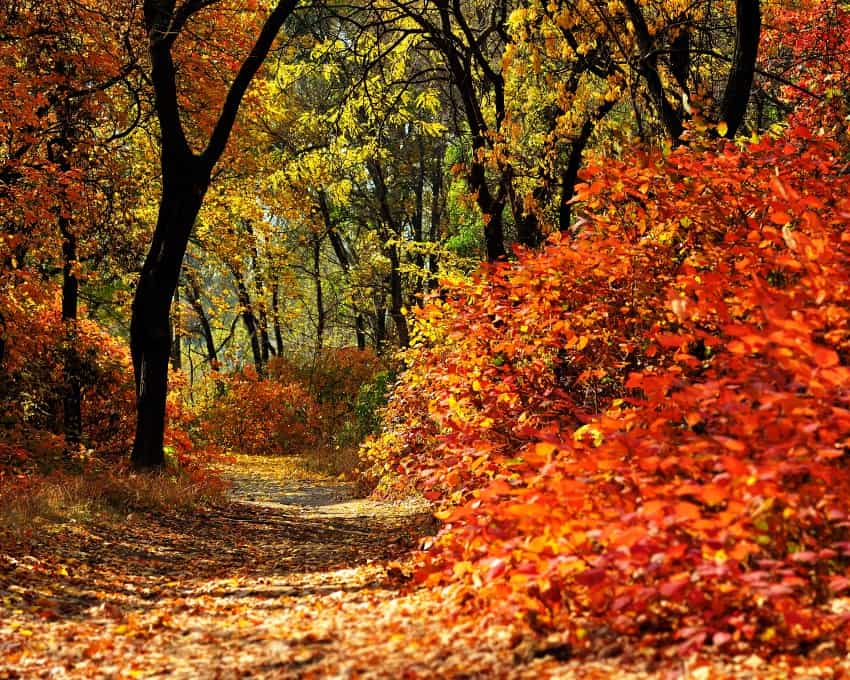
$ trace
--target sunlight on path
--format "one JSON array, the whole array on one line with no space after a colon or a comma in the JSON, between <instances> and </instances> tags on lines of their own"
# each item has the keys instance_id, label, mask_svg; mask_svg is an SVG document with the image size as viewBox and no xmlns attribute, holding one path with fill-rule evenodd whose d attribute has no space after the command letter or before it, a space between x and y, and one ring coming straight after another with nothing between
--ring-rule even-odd
<instances>
[{"instance_id":1,"label":"sunlight on path","mask_svg":"<svg viewBox=\"0 0 850 680\"><path fill-rule=\"evenodd\" d=\"M59 526L50 542L22 541L13 555L0 552L0 588L4 615L0 622L0 678L167 678L314 678L479 677L522 676L515 664L518 641L508 629L469 622L448 625L443 601L428 591L403 592L405 578L399 564L387 561L404 555L431 523L422 503L387 503L353 498L350 484L304 473L286 459L242 458L223 472L232 482L232 503L187 515L129 517L125 522L100 520L86 526Z\"/></svg>"},{"instance_id":2,"label":"sunlight on path","mask_svg":"<svg viewBox=\"0 0 850 680\"><path fill-rule=\"evenodd\" d=\"M496 623L484 613L465 617L453 613L439 591L409 589L403 559L418 537L434 528L422 502L388 503L354 498L350 484L302 472L292 459L241 458L222 472L232 481L231 502L195 513L139 516L56 527L50 541L24 538L0 551L0 680L16 678L506 678L658 678L652 671L634 672L617 660L586 662L568 659L568 650L533 638L517 627ZM787 668L762 672L757 661L736 667L736 674L709 677L785 678ZM699 677L683 664L671 677Z\"/></svg>"}]
</instances>

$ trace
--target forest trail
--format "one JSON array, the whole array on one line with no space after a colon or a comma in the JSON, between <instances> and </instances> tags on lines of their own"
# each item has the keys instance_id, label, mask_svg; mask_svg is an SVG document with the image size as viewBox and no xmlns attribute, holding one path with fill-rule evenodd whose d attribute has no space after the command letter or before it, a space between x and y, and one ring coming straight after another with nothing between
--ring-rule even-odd
<instances>
[{"instance_id":1,"label":"forest trail","mask_svg":"<svg viewBox=\"0 0 850 680\"><path fill-rule=\"evenodd\" d=\"M0 678L255 678L541 677L575 677L575 667L559 666L551 656L538 655L516 631L478 619L449 620L444 602L431 591L405 589L405 576L393 559L402 556L426 527L429 516L417 503L388 503L354 498L349 484L297 471L276 458L244 458L223 472L232 482L231 502L192 515L145 515L57 527L50 540L22 539L12 549L0 548Z\"/></svg>"}]
</instances>

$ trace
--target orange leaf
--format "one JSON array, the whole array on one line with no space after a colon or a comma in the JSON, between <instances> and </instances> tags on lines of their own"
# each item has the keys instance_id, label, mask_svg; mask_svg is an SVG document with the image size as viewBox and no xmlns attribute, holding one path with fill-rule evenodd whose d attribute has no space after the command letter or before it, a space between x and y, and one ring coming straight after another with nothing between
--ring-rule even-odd
<instances>
[{"instance_id":1,"label":"orange leaf","mask_svg":"<svg viewBox=\"0 0 850 680\"><path fill-rule=\"evenodd\" d=\"M816 364L821 368L830 368L839 364L839 358L837 354L834 350L820 346L816 346L813 352L813 357Z\"/></svg>"}]
</instances>

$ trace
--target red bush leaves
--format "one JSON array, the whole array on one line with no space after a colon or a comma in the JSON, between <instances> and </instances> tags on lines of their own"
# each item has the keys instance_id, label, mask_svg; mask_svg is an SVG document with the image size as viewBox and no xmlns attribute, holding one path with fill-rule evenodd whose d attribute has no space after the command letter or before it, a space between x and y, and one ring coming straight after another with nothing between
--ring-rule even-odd
<instances>
[{"instance_id":1,"label":"red bush leaves","mask_svg":"<svg viewBox=\"0 0 850 680\"><path fill-rule=\"evenodd\" d=\"M431 497L444 499L446 527L423 557L420 579L430 583L466 581L486 600L529 615L536 624L564 627L578 646L600 625L624 633L734 649L747 644L793 649L846 633L847 617L829 610L830 600L848 588L846 576L850 555L850 302L850 184L834 146L808 131L790 130L783 138L766 137L742 151L730 143L704 151L682 149L667 156L641 154L589 170L579 196L588 209L575 240L553 240L542 254L520 253L516 263L498 265L422 310L409 368L391 403L387 420L393 428L367 450L384 468L403 472Z\"/></svg>"}]
</instances>

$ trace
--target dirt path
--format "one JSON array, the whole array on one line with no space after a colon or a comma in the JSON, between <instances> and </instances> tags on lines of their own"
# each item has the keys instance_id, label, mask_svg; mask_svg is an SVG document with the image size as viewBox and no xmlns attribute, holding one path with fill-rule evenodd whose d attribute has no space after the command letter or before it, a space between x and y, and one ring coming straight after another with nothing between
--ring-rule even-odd
<instances>
[{"instance_id":1,"label":"dirt path","mask_svg":"<svg viewBox=\"0 0 850 680\"><path fill-rule=\"evenodd\" d=\"M335 480L295 477L276 460L252 459L225 472L233 480L232 503L190 516L139 516L126 521L62 527L50 542L22 539L14 553L0 553L0 678L134 677L139 678L273 678L540 677L540 665L511 630L476 622L451 621L440 598L429 592L403 593L400 569L387 561L403 554L423 529L423 508L414 504L394 504L354 499L348 486ZM576 677L563 666L555 676Z\"/></svg>"},{"instance_id":2,"label":"dirt path","mask_svg":"<svg viewBox=\"0 0 850 680\"><path fill-rule=\"evenodd\" d=\"M224 472L232 480L231 503L193 514L148 515L63 525L53 531L0 542L0 679L21 678L507 678L674 679L836 677L834 669L792 671L779 663L768 666L757 657L696 663L669 656L663 667L641 671L619 658L589 660L565 659L569 651L478 615L459 618L436 591L408 589L398 561L427 527L429 515L416 503L391 504L353 498L351 487L336 480L308 476L276 459L245 458Z\"/></svg>"}]
</instances>

